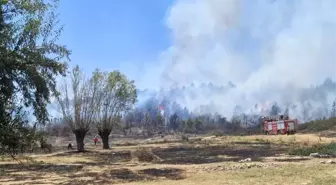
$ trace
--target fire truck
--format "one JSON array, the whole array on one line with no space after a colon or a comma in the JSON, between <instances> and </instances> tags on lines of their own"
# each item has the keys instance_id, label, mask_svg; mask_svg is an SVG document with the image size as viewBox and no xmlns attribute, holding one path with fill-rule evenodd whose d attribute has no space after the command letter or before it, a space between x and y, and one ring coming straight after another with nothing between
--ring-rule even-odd
<instances>
[{"instance_id":1,"label":"fire truck","mask_svg":"<svg viewBox=\"0 0 336 185\"><path fill-rule=\"evenodd\" d=\"M298 122L297 119L289 119L289 117L288 116L280 115L279 116L263 117L262 116L263 128L264 133L268 135L287 134L295 134L297 130L298 126Z\"/></svg>"}]
</instances>

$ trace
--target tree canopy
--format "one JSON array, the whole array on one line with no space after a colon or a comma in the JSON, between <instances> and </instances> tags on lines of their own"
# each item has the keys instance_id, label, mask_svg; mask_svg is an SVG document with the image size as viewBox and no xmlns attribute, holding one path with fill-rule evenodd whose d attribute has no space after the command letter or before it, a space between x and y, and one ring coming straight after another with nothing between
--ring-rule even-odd
<instances>
[{"instance_id":1,"label":"tree canopy","mask_svg":"<svg viewBox=\"0 0 336 185\"><path fill-rule=\"evenodd\" d=\"M50 1L34 0L29 1L21 0L12 1L4 0L0 0L0 128L1 136L0 140L3 150L8 149L10 143L6 142L13 137L19 138L19 133L26 124L24 117L22 117L23 107L32 107L34 116L39 124L43 124L47 122L49 117L46 106L53 94L57 93L56 88L56 75L65 75L66 67L65 61L69 59L70 51L63 45L57 44L58 39L62 31L62 27L59 23L57 16L56 9L58 4L57 0ZM17 137L9 134L16 133Z\"/></svg>"},{"instance_id":2,"label":"tree canopy","mask_svg":"<svg viewBox=\"0 0 336 185\"><path fill-rule=\"evenodd\" d=\"M108 141L108 137L112 130L114 125L120 121L121 116L131 109L136 101L136 89L133 81L128 80L126 76L118 71L107 72L103 72L97 69L92 74L90 78L86 79L78 65L72 71L70 77L71 84L65 83L62 89L63 94L57 98L61 106L61 112L62 110L64 120L68 123L76 136L77 148L78 151L84 151L83 141L86 134L91 128L93 124L97 126L98 133L102 138L104 144L104 148L109 148Z\"/></svg>"}]
</instances>

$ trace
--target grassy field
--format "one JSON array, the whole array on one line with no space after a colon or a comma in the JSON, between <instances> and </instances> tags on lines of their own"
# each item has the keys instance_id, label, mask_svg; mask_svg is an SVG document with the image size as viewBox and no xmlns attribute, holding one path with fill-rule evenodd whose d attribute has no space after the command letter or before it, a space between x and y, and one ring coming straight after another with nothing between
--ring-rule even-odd
<instances>
[{"instance_id":1,"label":"grassy field","mask_svg":"<svg viewBox=\"0 0 336 185\"><path fill-rule=\"evenodd\" d=\"M56 152L45 154L32 154L18 157L22 164L7 158L2 159L0 163L0 184L4 185L15 184L57 184L70 185L99 184L158 185L191 185L196 184L200 185L247 184L251 185L256 184L307 184L329 185L336 183L336 164L320 164L328 159L313 158L308 156L298 156L288 155L289 150L304 147L309 147L315 145L336 142L334 137L322 137L312 134L295 134L297 135L259 136L224 136L220 137L210 136L202 136L190 138L188 142L173 137L155 138L148 140L130 140L118 139L118 142L113 142L114 145L111 150L102 150L100 146L93 146L90 142L86 144L88 152L84 153L66 152L66 145L59 146ZM239 162L241 159L251 158L249 162Z\"/></svg>"}]
</instances>

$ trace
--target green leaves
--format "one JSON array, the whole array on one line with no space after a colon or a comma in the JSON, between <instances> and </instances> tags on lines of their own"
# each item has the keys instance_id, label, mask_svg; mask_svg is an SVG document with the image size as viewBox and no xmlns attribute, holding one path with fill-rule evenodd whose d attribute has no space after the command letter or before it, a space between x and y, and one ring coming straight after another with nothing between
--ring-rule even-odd
<instances>
[{"instance_id":1,"label":"green leaves","mask_svg":"<svg viewBox=\"0 0 336 185\"><path fill-rule=\"evenodd\" d=\"M2 5L8 3L8 0L0 0L0 5Z\"/></svg>"},{"instance_id":2,"label":"green leaves","mask_svg":"<svg viewBox=\"0 0 336 185\"><path fill-rule=\"evenodd\" d=\"M0 116L0 125L13 124L23 125L26 118L19 115L14 119L11 114L16 108L24 106L33 108L33 113L39 123L43 124L48 121L48 114L46 107L52 93L57 94L55 77L58 75L65 75L67 65L65 63L71 52L64 46L56 44L63 27L58 25L57 15L55 9L59 1L29 0L31 1L21 0L10 1L4 0L0 0L0 112L3 112ZM14 131L14 127L6 127ZM25 135L23 131L18 132ZM3 144L3 139L0 144Z\"/></svg>"},{"instance_id":3,"label":"green leaves","mask_svg":"<svg viewBox=\"0 0 336 185\"><path fill-rule=\"evenodd\" d=\"M121 114L125 113L132 108L136 101L137 96L134 81L130 81L126 76L119 71L116 70L111 72L104 73L97 70L92 74L91 81L102 81L102 84L100 84L100 91L102 96L99 98L100 106L98 116L98 128L111 130L113 125L117 122L118 118Z\"/></svg>"}]
</instances>

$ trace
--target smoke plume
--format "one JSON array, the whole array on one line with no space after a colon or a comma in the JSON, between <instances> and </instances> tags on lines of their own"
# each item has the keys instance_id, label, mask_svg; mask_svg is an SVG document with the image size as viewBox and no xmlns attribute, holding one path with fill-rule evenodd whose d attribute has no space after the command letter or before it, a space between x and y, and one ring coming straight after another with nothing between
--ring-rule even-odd
<instances>
[{"instance_id":1,"label":"smoke plume","mask_svg":"<svg viewBox=\"0 0 336 185\"><path fill-rule=\"evenodd\" d=\"M263 106L267 102L276 102L283 110L288 109L290 116L308 120L316 116L327 115L332 102L336 96L336 88L332 80L336 79L336 1L328 0L238 0L177 0L167 12L166 23L171 32L172 46L162 53L160 65L164 66L161 78L161 85L164 90L191 84L211 83L215 85L225 85L231 80L237 87L229 89L227 93L207 92L198 89L193 97L187 94L176 99L176 101L191 110L197 111L201 105L212 105L214 111L227 116L234 115L235 106L239 105L244 112L261 112L259 106Z\"/></svg>"}]
</instances>

